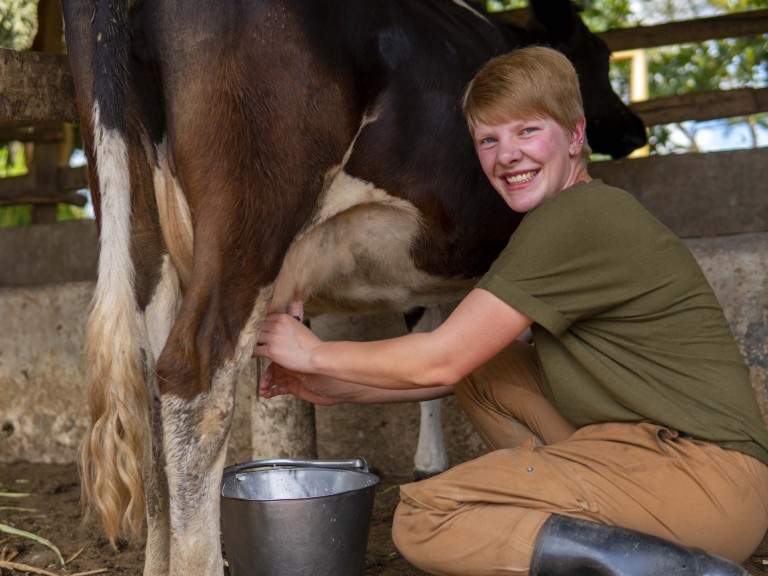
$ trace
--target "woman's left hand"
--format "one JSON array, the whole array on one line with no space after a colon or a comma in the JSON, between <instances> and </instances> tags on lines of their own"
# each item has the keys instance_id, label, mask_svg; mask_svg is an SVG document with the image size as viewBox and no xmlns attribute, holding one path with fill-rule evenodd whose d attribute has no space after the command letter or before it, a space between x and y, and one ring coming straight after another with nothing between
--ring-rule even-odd
<instances>
[{"instance_id":1,"label":"woman's left hand","mask_svg":"<svg viewBox=\"0 0 768 576\"><path fill-rule=\"evenodd\" d=\"M264 321L251 357L261 357L266 358L280 365L284 368L299 373L311 372L310 365L312 355L322 341L315 335L301 322L294 317L286 314L273 313L268 315Z\"/></svg>"}]
</instances>

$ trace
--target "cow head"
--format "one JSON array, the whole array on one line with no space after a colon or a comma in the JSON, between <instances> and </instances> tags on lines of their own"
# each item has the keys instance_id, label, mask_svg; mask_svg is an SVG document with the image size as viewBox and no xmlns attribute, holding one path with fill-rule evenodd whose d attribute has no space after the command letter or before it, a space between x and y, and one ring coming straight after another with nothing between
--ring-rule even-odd
<instances>
[{"instance_id":1,"label":"cow head","mask_svg":"<svg viewBox=\"0 0 768 576\"><path fill-rule=\"evenodd\" d=\"M610 51L605 42L589 31L579 17L576 9L569 0L530 0L532 18L528 28L538 31L542 42L560 51L570 59L579 75L587 122L587 136L593 151L608 154L615 158L624 157L647 142L645 127L640 119L629 110L612 89L609 79L609 63Z\"/></svg>"}]
</instances>

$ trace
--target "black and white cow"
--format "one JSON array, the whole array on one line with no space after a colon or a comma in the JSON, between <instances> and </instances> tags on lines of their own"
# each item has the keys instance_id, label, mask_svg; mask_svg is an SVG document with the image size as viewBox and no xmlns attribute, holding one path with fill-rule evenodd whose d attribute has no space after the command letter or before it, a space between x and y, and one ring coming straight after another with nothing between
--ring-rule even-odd
<instances>
[{"instance_id":1,"label":"black and white cow","mask_svg":"<svg viewBox=\"0 0 768 576\"><path fill-rule=\"evenodd\" d=\"M534 21L525 28L503 27L457 0L63 0L65 27L100 234L98 280L86 340L92 423L82 449L83 486L91 506L101 516L110 539L141 531L147 518L146 575L207 576L223 573L219 545L218 494L233 409L235 378L249 358L263 316L298 302L344 310L407 309L460 299L496 256L521 218L510 211L484 179L459 110L459 96L470 77L490 57L526 44L546 43L568 54L581 75L591 144L595 150L621 157L646 141L643 126L614 95L608 82L608 49L583 26L568 1L534 1Z\"/></svg>"}]
</instances>

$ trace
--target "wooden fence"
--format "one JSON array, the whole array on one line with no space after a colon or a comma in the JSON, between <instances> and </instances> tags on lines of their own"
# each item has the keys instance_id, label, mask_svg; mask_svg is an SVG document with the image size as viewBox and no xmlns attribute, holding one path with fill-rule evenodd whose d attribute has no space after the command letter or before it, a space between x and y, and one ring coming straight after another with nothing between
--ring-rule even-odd
<instances>
[{"instance_id":1,"label":"wooden fence","mask_svg":"<svg viewBox=\"0 0 768 576\"><path fill-rule=\"evenodd\" d=\"M762 192L768 179L768 149L727 152L646 157L595 163L591 170L593 174L632 191L681 236L697 236L768 230L768 207ZM34 144L34 154L28 175L0 179L0 205L25 204L47 206L63 203L83 205L85 198L73 192L86 186L86 168L70 168L61 164L60 147L66 136L66 124L77 122L72 80L65 55L36 52L17 52L0 48L0 141L17 140ZM768 9L729 15L604 32L600 35L613 51L619 51L758 34L768 32ZM695 93L634 103L631 107L648 126L691 120L699 121L748 115L768 111L768 89L739 88L731 90ZM503 14L504 18L518 23L526 17L525 10L514 10Z\"/></svg>"}]
</instances>

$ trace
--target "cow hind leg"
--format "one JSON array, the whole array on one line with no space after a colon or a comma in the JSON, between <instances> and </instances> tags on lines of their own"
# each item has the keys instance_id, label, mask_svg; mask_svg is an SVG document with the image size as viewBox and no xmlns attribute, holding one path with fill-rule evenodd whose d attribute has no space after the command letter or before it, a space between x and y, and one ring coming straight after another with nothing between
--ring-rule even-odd
<instances>
[{"instance_id":1,"label":"cow hind leg","mask_svg":"<svg viewBox=\"0 0 768 576\"><path fill-rule=\"evenodd\" d=\"M420 423L419 434L416 452L414 458L414 468L413 475L414 479L424 479L438 474L448 469L449 463L443 436L441 415L442 399L420 402ZM439 306L432 306L406 315L406 324L411 332L428 332L433 330L442 323L442 315Z\"/></svg>"},{"instance_id":2,"label":"cow hind leg","mask_svg":"<svg viewBox=\"0 0 768 576\"><path fill-rule=\"evenodd\" d=\"M171 530L169 510L170 499L164 460L162 407L160 395L155 374L155 361L159 356L165 344L181 300L181 292L179 276L168 255L163 257L161 277L152 297L144 312L144 318L146 326L146 340L143 347L147 358L148 372L146 376L151 396L151 416L153 443L149 461L145 466L144 479L146 499L147 529L144 576L161 576L169 574Z\"/></svg>"},{"instance_id":3,"label":"cow hind leg","mask_svg":"<svg viewBox=\"0 0 768 576\"><path fill-rule=\"evenodd\" d=\"M415 480L428 478L436 475L448 469L449 465L448 457L443 437L441 412L442 404L442 399L433 400L420 402L420 424L417 448L414 458L414 469L413 476Z\"/></svg>"}]
</instances>

